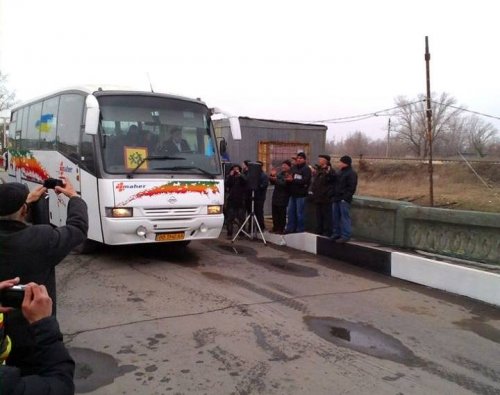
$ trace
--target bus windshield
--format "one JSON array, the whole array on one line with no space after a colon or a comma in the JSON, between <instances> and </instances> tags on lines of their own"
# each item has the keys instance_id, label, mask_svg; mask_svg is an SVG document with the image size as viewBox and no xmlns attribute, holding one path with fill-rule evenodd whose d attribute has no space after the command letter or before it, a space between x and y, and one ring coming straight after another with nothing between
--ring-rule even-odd
<instances>
[{"instance_id":1,"label":"bus windshield","mask_svg":"<svg viewBox=\"0 0 500 395\"><path fill-rule=\"evenodd\" d=\"M214 135L208 109L205 104L158 96L120 95L103 95L97 97L100 105L101 115L99 130L104 169L109 174L155 173L174 173L205 175L217 175L221 173L219 160L215 152Z\"/></svg>"}]
</instances>

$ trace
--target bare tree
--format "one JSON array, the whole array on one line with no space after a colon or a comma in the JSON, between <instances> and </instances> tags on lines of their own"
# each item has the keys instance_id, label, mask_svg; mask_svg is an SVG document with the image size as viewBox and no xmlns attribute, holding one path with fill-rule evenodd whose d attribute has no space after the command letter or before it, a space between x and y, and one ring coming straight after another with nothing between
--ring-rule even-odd
<instances>
[{"instance_id":1,"label":"bare tree","mask_svg":"<svg viewBox=\"0 0 500 395\"><path fill-rule=\"evenodd\" d=\"M474 150L480 157L485 157L487 149L490 144L494 142L494 139L497 133L497 129L490 123L486 122L480 118L475 115L472 115L465 119L465 129L467 133L469 145L470 149Z\"/></svg>"},{"instance_id":2,"label":"bare tree","mask_svg":"<svg viewBox=\"0 0 500 395\"><path fill-rule=\"evenodd\" d=\"M395 129L398 139L407 144L409 149L418 157L427 157L429 149L429 139L427 135L427 127L425 103L425 95L421 94L416 100L410 101L405 96L396 97L395 102L398 108L395 112L396 119L395 124ZM432 139L433 143L438 143L450 129L450 127L457 119L462 110L455 107L456 103L456 99L444 92L436 100L432 99L431 110L432 108Z\"/></svg>"},{"instance_id":3,"label":"bare tree","mask_svg":"<svg viewBox=\"0 0 500 395\"><path fill-rule=\"evenodd\" d=\"M0 70L0 111L10 108L15 102L15 93L14 91L10 91L7 86L7 75L3 73Z\"/></svg>"},{"instance_id":4,"label":"bare tree","mask_svg":"<svg viewBox=\"0 0 500 395\"><path fill-rule=\"evenodd\" d=\"M370 143L370 139L362 132L358 130L352 134L349 134L347 138L343 141L344 149L344 153L354 156L359 156L368 154Z\"/></svg>"}]
</instances>

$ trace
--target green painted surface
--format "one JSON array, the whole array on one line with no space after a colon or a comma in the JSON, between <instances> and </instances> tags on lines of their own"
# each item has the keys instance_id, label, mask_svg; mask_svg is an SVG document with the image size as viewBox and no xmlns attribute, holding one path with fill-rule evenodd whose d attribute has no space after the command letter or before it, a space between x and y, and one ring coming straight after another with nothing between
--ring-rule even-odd
<instances>
[{"instance_id":1,"label":"green painted surface","mask_svg":"<svg viewBox=\"0 0 500 395\"><path fill-rule=\"evenodd\" d=\"M371 198L357 196L353 202L352 215L354 236L384 244L425 251L458 258L500 265L500 214L421 207L405 202Z\"/></svg>"}]
</instances>

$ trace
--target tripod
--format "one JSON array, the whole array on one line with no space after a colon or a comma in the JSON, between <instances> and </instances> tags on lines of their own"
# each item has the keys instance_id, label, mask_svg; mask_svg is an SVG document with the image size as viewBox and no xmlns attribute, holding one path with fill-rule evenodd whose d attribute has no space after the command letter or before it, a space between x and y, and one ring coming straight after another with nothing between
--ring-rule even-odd
<instances>
[{"instance_id":1,"label":"tripod","mask_svg":"<svg viewBox=\"0 0 500 395\"><path fill-rule=\"evenodd\" d=\"M240 233L244 233L247 237L253 240L255 235L254 232L254 224L259 232L261 237L264 244L267 245L265 238L259 223L255 214L255 200L254 202L255 194L255 190L252 190L251 201L251 211L246 218L234 237L231 242L234 243L238 237ZM245 231L244 227L250 220L250 234Z\"/></svg>"}]
</instances>

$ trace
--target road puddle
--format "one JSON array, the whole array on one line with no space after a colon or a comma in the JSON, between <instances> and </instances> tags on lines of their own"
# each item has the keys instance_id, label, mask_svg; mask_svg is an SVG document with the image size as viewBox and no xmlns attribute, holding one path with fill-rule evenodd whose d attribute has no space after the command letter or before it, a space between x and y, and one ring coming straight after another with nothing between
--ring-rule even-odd
<instances>
[{"instance_id":1,"label":"road puddle","mask_svg":"<svg viewBox=\"0 0 500 395\"><path fill-rule=\"evenodd\" d=\"M92 392L99 388L112 383L116 378L137 369L137 367L132 365L125 365L119 366L117 360L110 355L90 349L82 348L69 348L68 351L75 361L76 365L74 378L75 388L75 392L80 394L85 393Z\"/></svg>"},{"instance_id":2,"label":"road puddle","mask_svg":"<svg viewBox=\"0 0 500 395\"><path fill-rule=\"evenodd\" d=\"M412 351L405 346L397 339L367 324L347 321L330 317L312 317L308 316L303 318L310 330L322 338L339 346L347 348L369 355L379 358L389 360L411 366L421 365L419 359Z\"/></svg>"},{"instance_id":3,"label":"road puddle","mask_svg":"<svg viewBox=\"0 0 500 395\"><path fill-rule=\"evenodd\" d=\"M228 253L236 255L255 255L255 254L252 249L245 247L233 244L218 244L217 247L219 249L226 253Z\"/></svg>"}]
</instances>

